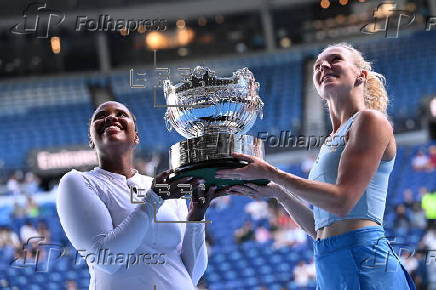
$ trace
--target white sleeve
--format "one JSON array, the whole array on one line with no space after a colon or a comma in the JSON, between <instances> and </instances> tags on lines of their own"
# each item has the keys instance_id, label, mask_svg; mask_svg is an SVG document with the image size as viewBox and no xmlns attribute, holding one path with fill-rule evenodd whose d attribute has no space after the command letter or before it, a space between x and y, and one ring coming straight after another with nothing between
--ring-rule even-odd
<instances>
[{"instance_id":1,"label":"white sleeve","mask_svg":"<svg viewBox=\"0 0 436 290\"><path fill-rule=\"evenodd\" d=\"M203 275L207 267L208 262L208 258L206 245L205 240L205 223L187 223L185 235L183 240L181 256L184 264L191 278L194 285L197 286L198 282ZM186 204L184 200L182 200L184 205L186 209Z\"/></svg>"},{"instance_id":2,"label":"white sleeve","mask_svg":"<svg viewBox=\"0 0 436 290\"><path fill-rule=\"evenodd\" d=\"M95 188L77 171L73 171L64 175L60 182L57 192L56 201L57 209L61 224L68 238L79 253L92 254L98 255L99 251L107 249L107 251L115 256L119 253L127 254L135 251L138 247L150 229L154 211L153 202L158 209L164 201L150 189L146 192L145 203L138 206L127 216L121 224L114 228L112 222L112 218L105 204L101 200L95 192ZM113 273L119 269L122 265L112 264L97 264L95 266L109 273Z\"/></svg>"}]
</instances>

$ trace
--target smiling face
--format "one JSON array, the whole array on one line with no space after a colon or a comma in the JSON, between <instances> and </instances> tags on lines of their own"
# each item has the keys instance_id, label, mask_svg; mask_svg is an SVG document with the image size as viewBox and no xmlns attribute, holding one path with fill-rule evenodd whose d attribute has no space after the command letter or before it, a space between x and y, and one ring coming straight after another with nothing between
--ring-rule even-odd
<instances>
[{"instance_id":1,"label":"smiling face","mask_svg":"<svg viewBox=\"0 0 436 290\"><path fill-rule=\"evenodd\" d=\"M319 55L315 63L313 73L313 80L315 87L322 98L325 98L332 94L343 93L349 92L357 85L356 80L361 74L360 69L355 64L351 51L343 47L334 47L334 46L326 49Z\"/></svg>"},{"instance_id":2,"label":"smiling face","mask_svg":"<svg viewBox=\"0 0 436 290\"><path fill-rule=\"evenodd\" d=\"M102 103L99 107L98 107L91 118L89 131L90 135L90 144L91 148L97 148L97 152L115 146L120 146L129 149L133 149L135 145L139 143L139 138L136 129L135 119L131 112L122 104L113 101Z\"/></svg>"}]
</instances>

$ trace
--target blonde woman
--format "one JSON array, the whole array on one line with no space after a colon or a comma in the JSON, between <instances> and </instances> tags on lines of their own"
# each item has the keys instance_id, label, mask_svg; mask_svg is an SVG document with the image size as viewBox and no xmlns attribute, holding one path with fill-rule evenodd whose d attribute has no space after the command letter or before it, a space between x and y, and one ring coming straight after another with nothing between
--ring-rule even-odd
<instances>
[{"instance_id":1,"label":"blonde woman","mask_svg":"<svg viewBox=\"0 0 436 290\"><path fill-rule=\"evenodd\" d=\"M245 168L220 170L217 174L217 178L248 179L267 178L273 182L265 186L250 184L243 186L234 186L226 190L229 193L246 195L256 197L275 197L285 208L297 223L313 238L314 252L317 276L317 289L325 290L388 289L415 289L414 283L394 252L384 233L383 222L389 176L392 170L396 154L396 145L392 127L386 116L387 96L383 76L373 71L370 63L365 60L360 52L347 43L340 43L328 47L319 54L313 69L313 83L319 95L327 103L333 130L321 148L317 159L309 174L309 178L305 179L286 173L255 157L239 154L233 156L249 163ZM313 210L301 203L300 197L313 205Z\"/></svg>"}]
</instances>

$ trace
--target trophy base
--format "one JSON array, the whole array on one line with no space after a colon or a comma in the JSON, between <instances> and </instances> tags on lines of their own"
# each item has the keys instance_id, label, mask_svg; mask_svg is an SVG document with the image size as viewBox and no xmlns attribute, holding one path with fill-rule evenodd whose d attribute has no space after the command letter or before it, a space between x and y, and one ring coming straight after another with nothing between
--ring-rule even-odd
<instances>
[{"instance_id":1,"label":"trophy base","mask_svg":"<svg viewBox=\"0 0 436 290\"><path fill-rule=\"evenodd\" d=\"M210 186L215 185L219 188L216 189L221 189L228 186L235 185L241 185L247 183L253 183L259 185L267 185L270 181L266 179L246 180L219 179L215 178L216 171L222 169L242 168L247 164L233 158L231 159L224 159L220 160L206 161L192 165L188 165L184 167L179 168L170 176L170 180L174 180L185 177L190 176L197 178L204 179L205 181L206 191Z\"/></svg>"}]
</instances>

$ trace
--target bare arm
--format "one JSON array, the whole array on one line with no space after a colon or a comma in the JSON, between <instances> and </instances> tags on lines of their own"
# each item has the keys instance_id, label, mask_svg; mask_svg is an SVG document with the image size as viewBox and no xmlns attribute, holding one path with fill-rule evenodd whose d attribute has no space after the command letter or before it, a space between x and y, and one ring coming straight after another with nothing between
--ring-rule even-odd
<instances>
[{"instance_id":1,"label":"bare arm","mask_svg":"<svg viewBox=\"0 0 436 290\"><path fill-rule=\"evenodd\" d=\"M354 130L350 130L350 135L347 143L340 160L336 184L330 184L322 182L304 179L281 171L273 175L272 180L281 185L290 191L316 206L331 212L339 216L345 216L355 205L362 195L370 180L375 172L388 145L393 132L388 120L377 113L373 111L362 111L356 120L354 126Z\"/></svg>"},{"instance_id":2,"label":"bare arm","mask_svg":"<svg viewBox=\"0 0 436 290\"><path fill-rule=\"evenodd\" d=\"M284 189L281 194L277 195L277 199L282 206L297 224L309 235L315 240L317 235L315 228L315 223L313 211L307 206L304 203L301 199L289 192Z\"/></svg>"},{"instance_id":3,"label":"bare arm","mask_svg":"<svg viewBox=\"0 0 436 290\"><path fill-rule=\"evenodd\" d=\"M216 178L241 179L249 180L266 178L284 187L288 191L302 198L317 207L322 208L339 216L345 216L355 205L360 198L376 170L393 135L393 131L387 119L381 113L371 110L366 110L361 112L354 122L349 138L341 156L336 184L332 184L301 178L295 175L278 170L261 159L243 154L233 154L233 157L250 163L243 168L218 170Z\"/></svg>"},{"instance_id":4,"label":"bare arm","mask_svg":"<svg viewBox=\"0 0 436 290\"><path fill-rule=\"evenodd\" d=\"M253 197L259 197L276 198L295 222L309 235L314 239L316 239L315 223L314 220L313 211L298 197L289 192L281 186L271 181L268 185L262 186L250 183L243 185L233 185L226 191L231 194L242 195Z\"/></svg>"}]
</instances>

